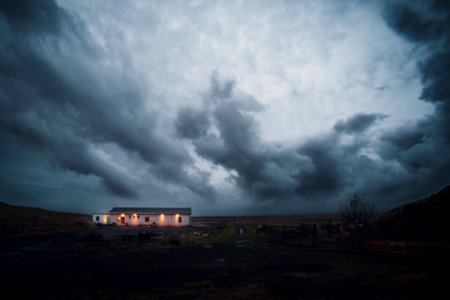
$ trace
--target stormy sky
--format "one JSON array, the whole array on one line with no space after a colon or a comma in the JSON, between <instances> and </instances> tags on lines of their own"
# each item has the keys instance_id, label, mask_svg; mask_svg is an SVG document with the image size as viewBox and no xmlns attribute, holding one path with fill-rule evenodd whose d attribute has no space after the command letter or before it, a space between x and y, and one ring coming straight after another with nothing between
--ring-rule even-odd
<instances>
[{"instance_id":1,"label":"stormy sky","mask_svg":"<svg viewBox=\"0 0 450 300\"><path fill-rule=\"evenodd\" d=\"M436 192L450 183L450 5L447 1L87 1L14 0L0 2L0 201L64 211L84 212L105 211L114 206L192 206L194 214L291 214L333 212L349 196L357 192L382 211Z\"/></svg>"}]
</instances>

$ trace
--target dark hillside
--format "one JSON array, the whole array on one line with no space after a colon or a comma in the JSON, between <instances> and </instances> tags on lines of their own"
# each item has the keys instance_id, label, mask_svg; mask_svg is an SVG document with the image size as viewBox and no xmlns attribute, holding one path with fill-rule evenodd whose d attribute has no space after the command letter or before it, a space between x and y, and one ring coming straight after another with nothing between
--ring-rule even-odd
<instances>
[{"instance_id":1,"label":"dark hillside","mask_svg":"<svg viewBox=\"0 0 450 300\"><path fill-rule=\"evenodd\" d=\"M95 226L91 223L89 215L55 212L36 208L16 206L10 205L0 202L0 239L10 239L28 237L32 236L75 231L92 227Z\"/></svg>"},{"instance_id":2,"label":"dark hillside","mask_svg":"<svg viewBox=\"0 0 450 300\"><path fill-rule=\"evenodd\" d=\"M448 229L449 225L450 199L450 185L439 192L428 197L409 204L403 205L388 212L380 216L377 221L383 235L387 238L396 239L416 240L421 241L450 241Z\"/></svg>"}]
</instances>

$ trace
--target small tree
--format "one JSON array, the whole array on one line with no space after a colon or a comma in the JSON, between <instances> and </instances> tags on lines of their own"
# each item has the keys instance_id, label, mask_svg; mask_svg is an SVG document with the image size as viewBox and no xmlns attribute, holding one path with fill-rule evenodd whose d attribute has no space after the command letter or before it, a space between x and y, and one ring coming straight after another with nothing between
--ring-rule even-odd
<instances>
[{"instance_id":1,"label":"small tree","mask_svg":"<svg viewBox=\"0 0 450 300\"><path fill-rule=\"evenodd\" d=\"M365 201L359 194L355 194L345 202L339 209L339 213L345 225L349 228L351 228L356 235L362 235L366 233L367 228L369 220L374 214L375 208L375 204Z\"/></svg>"}]
</instances>

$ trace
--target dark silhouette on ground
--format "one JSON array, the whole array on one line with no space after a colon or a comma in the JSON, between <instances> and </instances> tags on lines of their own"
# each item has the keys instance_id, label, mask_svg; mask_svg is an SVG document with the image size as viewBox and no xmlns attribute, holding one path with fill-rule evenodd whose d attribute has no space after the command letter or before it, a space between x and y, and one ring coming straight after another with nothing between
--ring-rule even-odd
<instances>
[{"instance_id":1,"label":"dark silhouette on ground","mask_svg":"<svg viewBox=\"0 0 450 300\"><path fill-rule=\"evenodd\" d=\"M365 200L364 198L357 194L355 194L347 200L339 209L339 214L343 223L345 228L352 231L353 235L362 236L366 236L370 220L374 214L375 208L374 204Z\"/></svg>"},{"instance_id":2,"label":"dark silhouette on ground","mask_svg":"<svg viewBox=\"0 0 450 300\"><path fill-rule=\"evenodd\" d=\"M146 227L90 226L89 216L51 212L39 209L0 205L1 228L0 261L2 268L2 293L19 298L80 299L352 299L436 299L447 293L448 271L450 266L445 226L449 203L450 186L426 199L405 205L381 215L371 225L375 231L372 236L354 239L335 219L326 220L324 216L293 217L241 217L197 218L198 224L188 227ZM402 238L423 243L397 242ZM371 240L376 233L380 236L380 240ZM390 238L395 241L387 241L383 238Z\"/></svg>"},{"instance_id":3,"label":"dark silhouette on ground","mask_svg":"<svg viewBox=\"0 0 450 300\"><path fill-rule=\"evenodd\" d=\"M379 216L374 222L379 229L379 233L384 238L398 240L402 239L420 241L435 241L450 242L450 236L448 232L450 205L450 186L447 187L435 194L423 199L398 207Z\"/></svg>"}]
</instances>

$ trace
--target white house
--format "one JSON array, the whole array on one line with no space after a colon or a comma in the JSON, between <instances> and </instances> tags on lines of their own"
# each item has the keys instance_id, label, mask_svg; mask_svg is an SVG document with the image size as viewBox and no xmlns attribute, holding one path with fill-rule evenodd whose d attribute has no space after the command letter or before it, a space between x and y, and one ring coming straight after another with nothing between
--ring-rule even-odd
<instances>
[{"instance_id":1,"label":"white house","mask_svg":"<svg viewBox=\"0 0 450 300\"><path fill-rule=\"evenodd\" d=\"M107 225L108 224L113 224L121 226L128 226L126 225L135 226L139 225L158 226L190 226L191 208L162 208L140 207L115 207L107 213L101 214L93 214L92 218L94 223Z\"/></svg>"}]
</instances>

